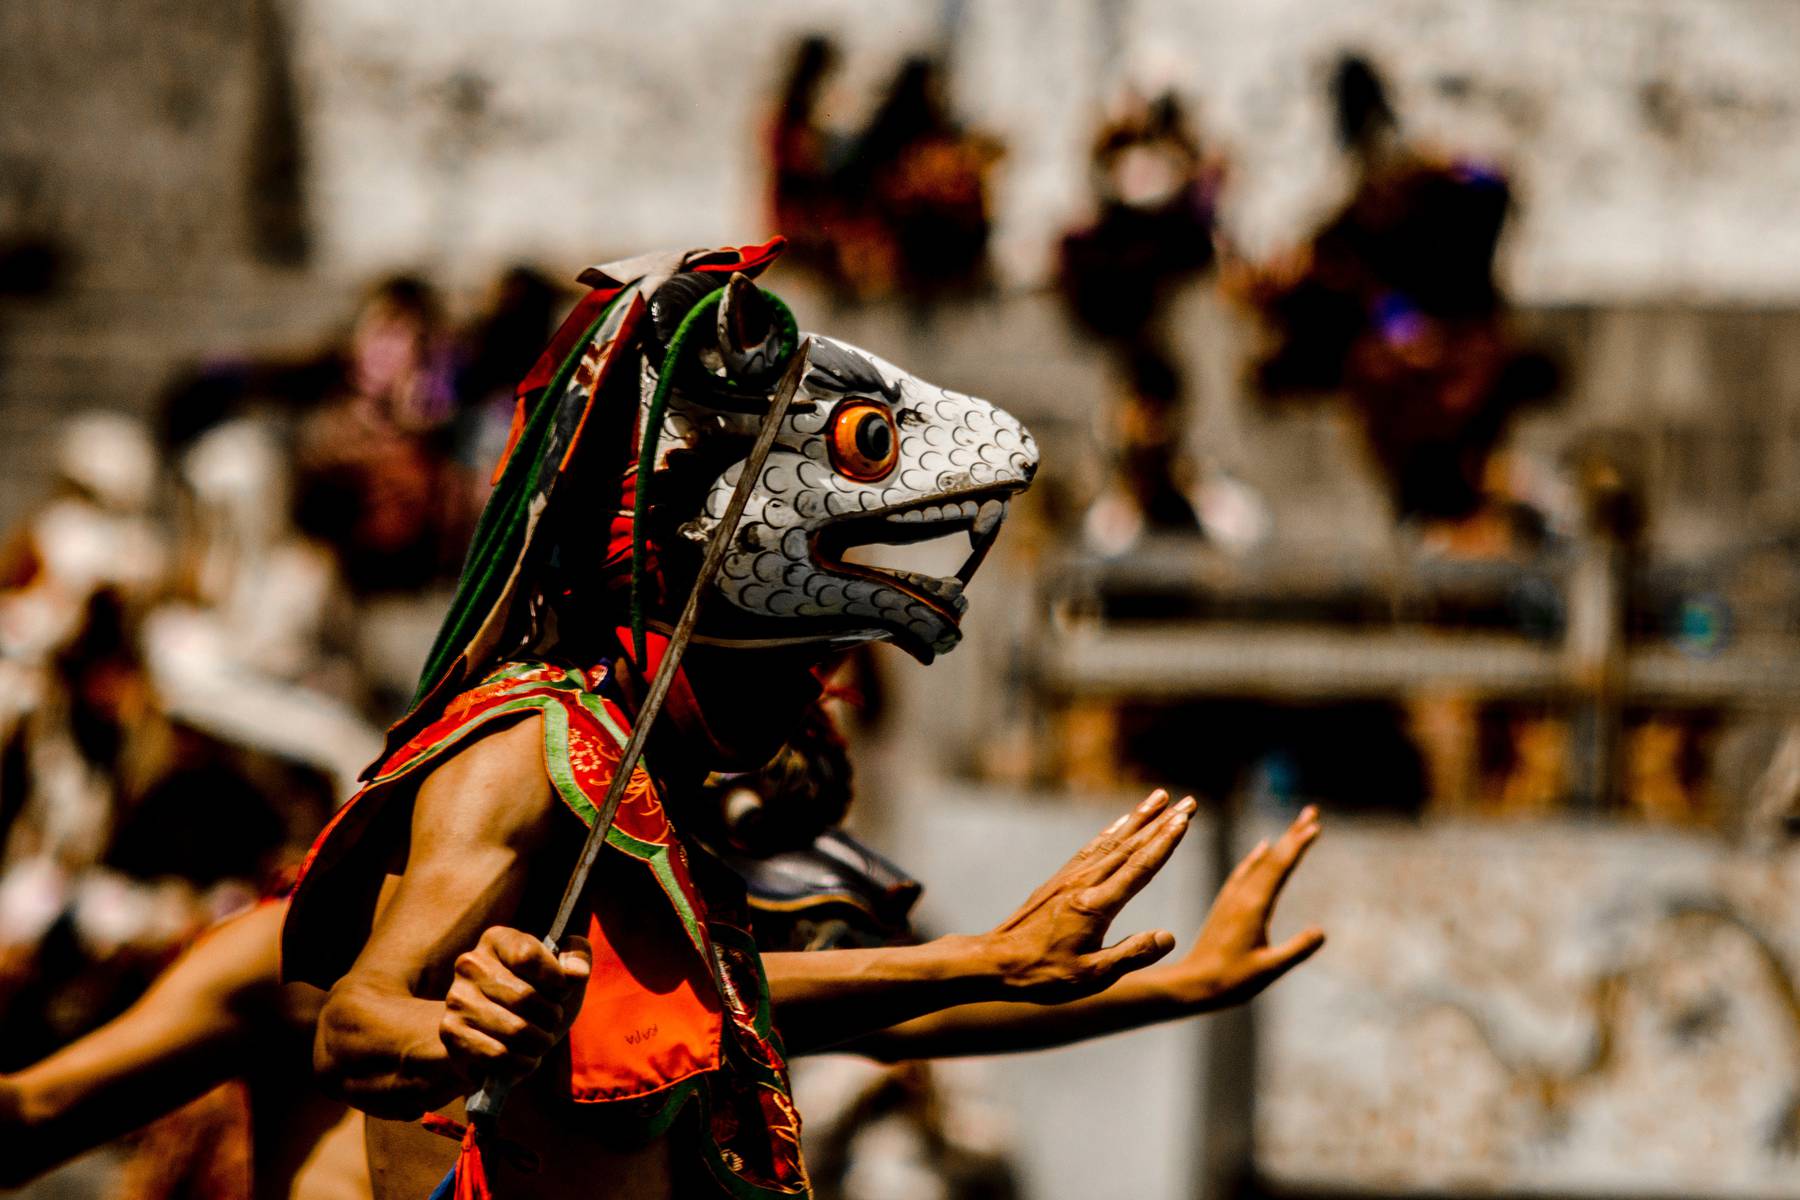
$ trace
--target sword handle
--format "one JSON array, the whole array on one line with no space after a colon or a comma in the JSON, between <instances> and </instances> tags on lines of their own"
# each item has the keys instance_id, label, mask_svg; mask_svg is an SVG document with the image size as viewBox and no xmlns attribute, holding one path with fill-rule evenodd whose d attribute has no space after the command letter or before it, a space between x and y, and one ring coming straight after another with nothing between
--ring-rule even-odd
<instances>
[{"instance_id":1,"label":"sword handle","mask_svg":"<svg viewBox=\"0 0 1800 1200\"><path fill-rule=\"evenodd\" d=\"M491 1081L474 1093L466 1102L466 1113L470 1123L480 1128L490 1128L501 1112L513 1086L507 1082Z\"/></svg>"},{"instance_id":2,"label":"sword handle","mask_svg":"<svg viewBox=\"0 0 1800 1200\"><path fill-rule=\"evenodd\" d=\"M491 1129L505 1105L513 1087L513 1082L490 1080L469 1097L465 1104L465 1110L469 1123L477 1126L485 1132ZM556 941L546 938L544 944L553 956L557 953Z\"/></svg>"}]
</instances>

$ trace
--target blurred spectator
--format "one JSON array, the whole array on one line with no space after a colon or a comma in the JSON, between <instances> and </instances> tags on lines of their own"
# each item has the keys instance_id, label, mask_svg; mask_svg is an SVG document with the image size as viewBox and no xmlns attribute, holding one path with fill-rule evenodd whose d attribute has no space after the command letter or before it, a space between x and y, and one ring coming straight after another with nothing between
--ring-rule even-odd
<instances>
[{"instance_id":1,"label":"blurred spectator","mask_svg":"<svg viewBox=\"0 0 1800 1200\"><path fill-rule=\"evenodd\" d=\"M234 654L247 665L280 678L299 679L316 671L321 650L330 642L342 584L331 552L297 525L290 453L269 421L241 419L218 426L196 441L180 459L178 476L184 504L181 594L215 613L230 632Z\"/></svg>"},{"instance_id":2,"label":"blurred spectator","mask_svg":"<svg viewBox=\"0 0 1800 1200\"><path fill-rule=\"evenodd\" d=\"M865 127L851 138L826 130L818 113L821 88L835 62L834 49L817 36L800 43L783 87L769 145L774 217L781 228L839 292L862 299L902 296L917 303L978 288L987 282L990 226L989 176L1003 149L993 137L967 128L951 113L941 62L920 55L904 62Z\"/></svg>"},{"instance_id":3,"label":"blurred spectator","mask_svg":"<svg viewBox=\"0 0 1800 1200\"><path fill-rule=\"evenodd\" d=\"M300 447L303 499L314 529L336 546L349 585L359 594L404 591L437 581L455 569L470 521L469 488L457 486L458 470L450 455L451 427L457 411L454 346L431 288L416 278L399 275L376 286L360 311L339 360L339 373L319 407L303 419Z\"/></svg>"},{"instance_id":4,"label":"blurred spectator","mask_svg":"<svg viewBox=\"0 0 1800 1200\"><path fill-rule=\"evenodd\" d=\"M950 114L943 68L937 60L920 57L904 64L856 147L847 170L851 195L866 187L872 213L887 239L894 283L910 298L964 290L986 283L990 219L987 176L1002 152L994 138L965 128Z\"/></svg>"},{"instance_id":5,"label":"blurred spectator","mask_svg":"<svg viewBox=\"0 0 1800 1200\"><path fill-rule=\"evenodd\" d=\"M1146 536L1203 534L1223 548L1240 551L1260 542L1271 524L1266 505L1253 490L1219 470L1204 470L1190 459L1184 447L1183 380L1174 363L1157 349L1140 344L1128 358L1128 380L1113 411L1118 461L1112 477L1083 518L1083 537L1089 548L1104 554L1122 553Z\"/></svg>"},{"instance_id":6,"label":"blurred spectator","mask_svg":"<svg viewBox=\"0 0 1800 1200\"><path fill-rule=\"evenodd\" d=\"M1516 486L1530 474L1498 457L1498 450L1520 408L1550 396L1557 373L1546 356L1520 345L1507 326L1506 306L1495 276L1494 258L1512 201L1509 184L1492 166L1428 153L1407 141L1377 69L1364 58L1348 54L1336 64L1332 82L1335 129L1352 171L1351 196L1299 250L1247 285L1264 318L1272 345L1255 369L1261 392L1271 402L1332 393L1346 399L1397 519L1416 532L1428 553L1465 559L1530 559L1541 551L1551 514L1533 508L1531 491ZM1404 700L1405 722L1433 802L1454 809L1480 793L1490 809L1523 814L1540 812L1569 788L1567 725L1534 707L1491 706L1458 689L1432 688Z\"/></svg>"},{"instance_id":7,"label":"blurred spectator","mask_svg":"<svg viewBox=\"0 0 1800 1200\"><path fill-rule=\"evenodd\" d=\"M913 298L972 288L986 282L990 214L987 191L989 171L1002 154L998 143L989 136L965 129L949 112L941 63L918 57L905 63L854 151L847 169L849 192L854 196L865 186L872 213L887 242L888 268L897 287Z\"/></svg>"},{"instance_id":8,"label":"blurred spectator","mask_svg":"<svg viewBox=\"0 0 1800 1200\"><path fill-rule=\"evenodd\" d=\"M14 663L40 662L77 631L89 597L102 588L111 588L129 600L140 601L160 587L168 550L149 514L161 466L145 426L130 417L108 413L90 413L67 423L57 440L55 492L10 538L0 556L0 654Z\"/></svg>"},{"instance_id":9,"label":"blurred spectator","mask_svg":"<svg viewBox=\"0 0 1800 1200\"><path fill-rule=\"evenodd\" d=\"M1140 341L1152 332L1174 286L1203 272L1214 261L1214 207L1223 172L1220 163L1207 161L1181 101L1172 92L1148 102L1134 95L1127 99L1125 111L1102 128L1091 154L1091 179L1098 212L1091 224L1066 234L1061 247L1060 285L1069 310L1083 326L1099 336L1127 343Z\"/></svg>"},{"instance_id":10,"label":"blurred spectator","mask_svg":"<svg viewBox=\"0 0 1800 1200\"><path fill-rule=\"evenodd\" d=\"M835 45L822 35L804 37L795 47L769 132L770 208L775 227L790 240L787 253L794 262L836 279L836 241L843 212L835 181L848 139L825 126L820 109L825 86L839 59Z\"/></svg>"},{"instance_id":11,"label":"blurred spectator","mask_svg":"<svg viewBox=\"0 0 1800 1200\"><path fill-rule=\"evenodd\" d=\"M175 595L148 616L144 631L145 650L170 715L220 738L323 771L345 795L380 742L376 727L363 718L366 683L354 656L352 609L334 550L299 526L287 448L268 420L245 418L221 424L196 441L180 459L181 571Z\"/></svg>"},{"instance_id":12,"label":"blurred spectator","mask_svg":"<svg viewBox=\"0 0 1800 1200\"><path fill-rule=\"evenodd\" d=\"M1553 392L1556 372L1544 356L1521 347L1506 329L1504 304L1494 277L1494 253L1512 198L1505 178L1490 166L1429 155L1406 142L1379 75L1369 61L1349 55L1338 63L1333 84L1337 131L1355 172L1351 198L1299 251L1249 286L1267 323L1275 345L1257 366L1258 383L1270 399L1319 392L1342 393L1349 401L1399 517L1429 521L1465 519L1481 507L1484 467L1518 409Z\"/></svg>"},{"instance_id":13,"label":"blurred spectator","mask_svg":"<svg viewBox=\"0 0 1800 1200\"><path fill-rule=\"evenodd\" d=\"M1157 351L1141 346L1130 359L1130 376L1114 411L1118 464L1107 487L1089 509L1083 523L1083 535L1090 548L1109 554L1121 553L1145 535L1201 532L1197 511L1180 476L1186 473L1180 442L1181 379L1173 363Z\"/></svg>"},{"instance_id":14,"label":"blurred spectator","mask_svg":"<svg viewBox=\"0 0 1800 1200\"><path fill-rule=\"evenodd\" d=\"M149 755L154 702L123 602L113 591L98 591L83 606L79 625L67 644L57 651L34 703L6 736L4 790L0 797L0 865L41 858L73 873L97 862L109 843L119 792L144 776Z\"/></svg>"}]
</instances>

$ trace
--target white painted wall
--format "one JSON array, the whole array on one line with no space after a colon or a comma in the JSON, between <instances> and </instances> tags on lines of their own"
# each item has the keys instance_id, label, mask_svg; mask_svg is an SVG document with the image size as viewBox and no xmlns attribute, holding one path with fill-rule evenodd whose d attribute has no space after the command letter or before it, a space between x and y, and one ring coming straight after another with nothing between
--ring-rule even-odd
<instances>
[{"instance_id":1,"label":"white painted wall","mask_svg":"<svg viewBox=\"0 0 1800 1200\"><path fill-rule=\"evenodd\" d=\"M1785 0L1190 0L894 0L878 5L820 0L774 0L751 7L715 0L600 5L583 0L416 4L395 0L297 0L297 50L326 262L353 273L447 258L470 279L515 256L573 263L656 245L758 238L764 233L758 148L763 109L793 37L812 28L833 32L848 51L835 111L853 122L899 57L952 34L956 89L966 114L1010 142L999 201L998 251L1009 279L1040 279L1054 233L1082 208L1085 152L1095 113L1124 79L1177 86L1199 102L1208 128L1236 163L1227 212L1234 235L1255 254L1283 243L1334 200L1340 186L1322 95L1323 75L1340 48L1362 48L1389 67L1403 113L1424 141L1494 157L1513 168L1525 206L1508 254L1513 281L1525 301L1678 299L1770 302L1800 299L1800 224L1791 219L1800 177L1800 9ZM458 115L458 98L477 93L482 105Z\"/></svg>"}]
</instances>

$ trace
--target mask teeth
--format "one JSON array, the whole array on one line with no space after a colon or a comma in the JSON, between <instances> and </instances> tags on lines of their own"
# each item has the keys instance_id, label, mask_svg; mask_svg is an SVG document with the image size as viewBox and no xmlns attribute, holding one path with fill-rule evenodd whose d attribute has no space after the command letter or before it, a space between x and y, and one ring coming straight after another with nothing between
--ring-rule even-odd
<instances>
[{"instance_id":1,"label":"mask teeth","mask_svg":"<svg viewBox=\"0 0 1800 1200\"><path fill-rule=\"evenodd\" d=\"M1008 510L1008 501L991 499L981 504L970 530L970 538L973 552L957 573L956 579L963 584L968 583L993 546Z\"/></svg>"},{"instance_id":2,"label":"mask teeth","mask_svg":"<svg viewBox=\"0 0 1800 1200\"><path fill-rule=\"evenodd\" d=\"M910 571L893 571L893 575L915 590L931 597L952 608L960 615L967 609L967 600L963 593L964 581L957 578L945 579Z\"/></svg>"},{"instance_id":3,"label":"mask teeth","mask_svg":"<svg viewBox=\"0 0 1800 1200\"><path fill-rule=\"evenodd\" d=\"M1007 501L990 499L976 508L973 501L965 502L963 511L975 521L971 531L975 537L990 538L996 533L1008 510Z\"/></svg>"}]
</instances>

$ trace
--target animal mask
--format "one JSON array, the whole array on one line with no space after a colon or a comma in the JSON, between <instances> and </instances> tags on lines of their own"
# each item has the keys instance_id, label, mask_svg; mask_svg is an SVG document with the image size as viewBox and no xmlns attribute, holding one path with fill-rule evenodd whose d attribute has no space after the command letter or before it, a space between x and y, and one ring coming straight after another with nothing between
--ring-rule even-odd
<instances>
[{"instance_id":1,"label":"animal mask","mask_svg":"<svg viewBox=\"0 0 1800 1200\"><path fill-rule=\"evenodd\" d=\"M451 605L407 716L390 733L390 743L405 737L456 691L537 632L542 600L552 593L578 596L576 615L595 630L629 627L641 662L649 631L672 625L777 387L799 354L799 389L754 489L695 640L719 645L841 647L869 640L892 640L926 662L956 643L966 603L961 593L994 540L1011 497L1029 485L1037 463L1036 443L1015 419L987 402L930 384L864 351L826 337L801 338L785 305L750 282L782 248L779 239L762 246L652 255L583 272L589 291L519 387L513 434ZM848 558L863 547L907 544L946 535L967 536L971 548L962 569L942 579ZM617 600L628 584L630 609Z\"/></svg>"},{"instance_id":2,"label":"animal mask","mask_svg":"<svg viewBox=\"0 0 1800 1200\"><path fill-rule=\"evenodd\" d=\"M726 605L713 604L699 628L702 640L787 645L892 640L925 662L956 645L967 604L964 589L994 542L1012 496L1028 487L1038 463L1036 444L1017 419L986 401L931 384L865 351L816 334L799 341L799 389L753 490L716 585ZM683 453L709 459L709 439L731 446L735 457L692 499L694 514L677 532L699 547L713 535L741 473L743 457L778 378L790 363L777 343L785 323L780 305L741 274L733 277L720 298L714 340L696 358L699 370L681 367L662 417L657 462L673 478ZM968 554L954 575L939 577L879 565L879 551L848 557L862 547L905 545L958 535L968 537ZM651 311L700 287L679 275L659 290ZM640 392L648 416L658 379L647 358Z\"/></svg>"}]
</instances>

